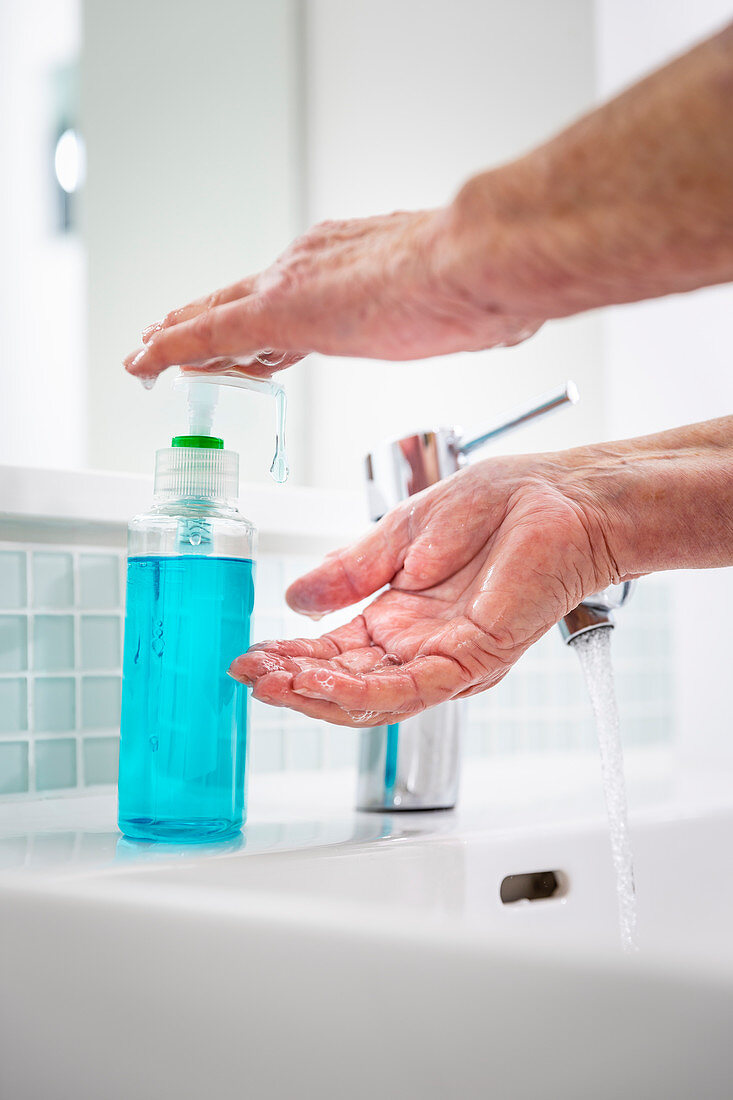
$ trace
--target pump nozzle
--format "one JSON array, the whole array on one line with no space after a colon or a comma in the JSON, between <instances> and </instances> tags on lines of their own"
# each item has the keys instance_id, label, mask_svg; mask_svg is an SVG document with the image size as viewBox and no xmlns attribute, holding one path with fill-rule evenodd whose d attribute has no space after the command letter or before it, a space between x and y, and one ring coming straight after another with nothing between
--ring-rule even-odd
<instances>
[{"instance_id":1,"label":"pump nozzle","mask_svg":"<svg viewBox=\"0 0 733 1100\"><path fill-rule=\"evenodd\" d=\"M286 480L289 472L285 447L285 421L287 402L284 387L270 380L249 378L236 371L216 373L189 370L180 372L174 384L175 388L186 387L188 396L189 431L191 435L212 435L213 417L219 395L219 386L224 385L270 395L275 398L276 422L276 446L270 472L275 480L280 483Z\"/></svg>"},{"instance_id":2,"label":"pump nozzle","mask_svg":"<svg viewBox=\"0 0 733 1100\"><path fill-rule=\"evenodd\" d=\"M219 385L211 385L187 384L187 400L189 431L190 436L212 436L213 420L214 413L219 397Z\"/></svg>"}]
</instances>

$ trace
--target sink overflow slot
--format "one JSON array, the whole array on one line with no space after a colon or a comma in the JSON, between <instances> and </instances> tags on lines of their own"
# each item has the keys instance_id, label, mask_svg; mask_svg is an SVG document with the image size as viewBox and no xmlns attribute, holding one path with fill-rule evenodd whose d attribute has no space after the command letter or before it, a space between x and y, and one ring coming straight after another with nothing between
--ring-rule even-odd
<instances>
[{"instance_id":1,"label":"sink overflow slot","mask_svg":"<svg viewBox=\"0 0 733 1100\"><path fill-rule=\"evenodd\" d=\"M567 894L569 885L567 877L563 872L556 870L547 870L506 876L501 882L500 891L501 901L505 904L510 904L521 901L536 901L562 897Z\"/></svg>"}]
</instances>

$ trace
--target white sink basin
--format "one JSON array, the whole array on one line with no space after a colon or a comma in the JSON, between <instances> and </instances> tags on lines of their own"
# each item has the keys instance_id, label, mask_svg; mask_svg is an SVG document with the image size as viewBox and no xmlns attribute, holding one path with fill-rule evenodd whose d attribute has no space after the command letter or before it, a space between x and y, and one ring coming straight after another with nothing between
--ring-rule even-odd
<instances>
[{"instance_id":1,"label":"white sink basin","mask_svg":"<svg viewBox=\"0 0 733 1100\"><path fill-rule=\"evenodd\" d=\"M516 761L471 769L458 813L367 815L350 811L351 779L339 773L258 780L243 844L193 849L131 844L115 833L113 799L93 798L4 806L0 812L0 1096L9 1100L226 1097L282 1098L441 1097L683 1098L731 1096L733 1003L733 784L723 775L684 789L666 760L650 754L629 760L641 951L631 959L620 954L611 868L595 759ZM557 871L568 892L545 900L503 905L498 891L506 875Z\"/></svg>"}]
</instances>

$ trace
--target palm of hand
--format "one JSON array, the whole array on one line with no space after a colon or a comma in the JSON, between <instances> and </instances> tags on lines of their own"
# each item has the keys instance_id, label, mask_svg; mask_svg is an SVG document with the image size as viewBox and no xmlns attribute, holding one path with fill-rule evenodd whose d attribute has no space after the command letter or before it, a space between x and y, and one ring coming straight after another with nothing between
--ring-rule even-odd
<instances>
[{"instance_id":1,"label":"palm of hand","mask_svg":"<svg viewBox=\"0 0 733 1100\"><path fill-rule=\"evenodd\" d=\"M255 697L274 705L287 706L316 718L346 725L371 726L405 718L446 699L471 695L497 683L528 647L587 594L608 582L595 563L586 517L551 485L525 484L515 476L496 477L496 463L492 463L492 492L484 490L482 464L415 498L417 504L390 514L363 543L332 558L292 587L288 596L297 607L308 596L310 610L348 605L390 580L392 584L348 624L315 639L269 642L254 648L232 665L232 675L252 684Z\"/></svg>"}]
</instances>

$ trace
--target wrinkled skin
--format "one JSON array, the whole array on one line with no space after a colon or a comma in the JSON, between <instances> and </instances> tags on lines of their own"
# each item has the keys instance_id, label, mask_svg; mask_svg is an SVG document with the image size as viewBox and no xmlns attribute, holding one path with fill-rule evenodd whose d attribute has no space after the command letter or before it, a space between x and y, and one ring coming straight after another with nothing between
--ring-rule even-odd
<instances>
[{"instance_id":1,"label":"wrinkled skin","mask_svg":"<svg viewBox=\"0 0 733 1100\"><path fill-rule=\"evenodd\" d=\"M350 623L318 638L263 643L236 660L230 671L235 678L252 685L255 697L270 704L289 707L313 717L345 725L366 726L399 720L445 700L474 694L498 682L528 647L588 594L617 579L612 563L598 556L598 521L589 508L562 489L567 473L558 463L531 456L486 461L457 474L392 511L358 544L329 556L321 566L292 584L286 596L291 607L312 616L347 606L389 585Z\"/></svg>"},{"instance_id":2,"label":"wrinkled skin","mask_svg":"<svg viewBox=\"0 0 733 1100\"><path fill-rule=\"evenodd\" d=\"M733 103L733 24L518 160L473 177L445 209L323 224L301 237L267 270L174 311L143 333L144 346L125 360L129 372L147 381L174 363L264 376L296 362L307 352L403 360L519 343L547 320L604 306L675 293L733 280L733 143L729 140ZM356 546L342 551L291 587L287 598L295 609L316 614L356 603L389 585L351 624L317 639L267 643L234 661L231 674L252 685L256 697L340 724L372 725L418 712L427 706L496 684L529 645L589 593L614 581L658 569L716 567L733 564L733 417L657 435L558 455L495 460L461 473L397 509Z\"/></svg>"},{"instance_id":3,"label":"wrinkled skin","mask_svg":"<svg viewBox=\"0 0 733 1100\"><path fill-rule=\"evenodd\" d=\"M176 310L143 332L144 346L124 361L131 374L149 380L173 364L236 369L260 375L292 364L310 350L333 355L405 360L516 344L531 335L543 321L614 303L631 302L733 279L733 144L729 138L733 103L733 24L518 159L472 177L445 208L323 223L299 238L269 269Z\"/></svg>"},{"instance_id":4,"label":"wrinkled skin","mask_svg":"<svg viewBox=\"0 0 733 1100\"><path fill-rule=\"evenodd\" d=\"M462 281L471 281L450 211L440 210L322 223L297 240L269 269L171 312L165 319L143 331L144 346L124 360L129 373L150 380L174 363L214 370L235 369L252 376L264 376L295 363L311 350L326 354L402 360L516 344L531 335L540 325L540 319L513 315L498 309L489 297L473 298L456 280L459 267Z\"/></svg>"},{"instance_id":5,"label":"wrinkled skin","mask_svg":"<svg viewBox=\"0 0 733 1100\"><path fill-rule=\"evenodd\" d=\"M286 599L295 610L315 617L377 595L352 622L318 638L262 643L235 660L229 673L252 686L256 699L341 725L371 726L405 718L447 699L465 697L495 685L532 643L593 591L652 571L676 568L717 568L733 564L733 416L648 436L549 454L496 458L475 464L398 506L356 544L335 553L289 588Z\"/></svg>"}]
</instances>

